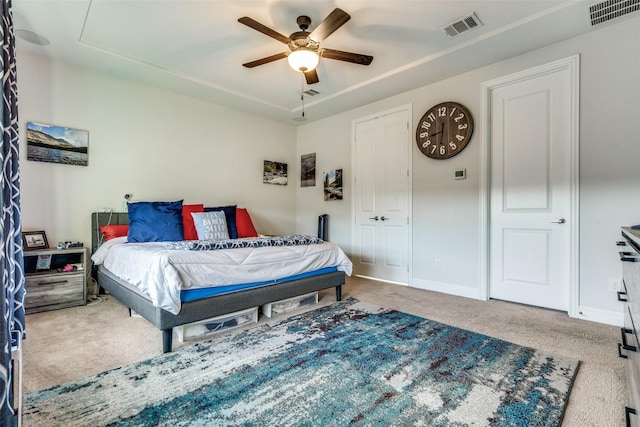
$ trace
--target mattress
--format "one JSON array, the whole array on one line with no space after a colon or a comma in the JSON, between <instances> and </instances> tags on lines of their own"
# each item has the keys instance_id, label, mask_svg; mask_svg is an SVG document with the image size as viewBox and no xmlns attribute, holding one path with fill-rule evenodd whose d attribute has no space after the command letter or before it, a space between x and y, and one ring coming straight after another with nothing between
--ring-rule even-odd
<instances>
[{"instance_id":1,"label":"mattress","mask_svg":"<svg viewBox=\"0 0 640 427\"><path fill-rule=\"evenodd\" d=\"M350 276L352 271L352 263L339 247L329 242L305 245L266 247L254 247L200 251L172 249L173 242L126 243L126 237L119 237L108 241L101 245L91 258L95 265L102 265L117 277L128 283L150 299L155 306L177 315L180 311L181 299L187 291L247 284L270 284L281 279L332 267Z\"/></svg>"},{"instance_id":2,"label":"mattress","mask_svg":"<svg viewBox=\"0 0 640 427\"><path fill-rule=\"evenodd\" d=\"M180 295L181 302L188 302L206 298L213 296L265 286L297 280L337 271L337 267L325 267L315 271L298 274L273 280L248 283L235 285L221 286L183 290Z\"/></svg>"}]
</instances>

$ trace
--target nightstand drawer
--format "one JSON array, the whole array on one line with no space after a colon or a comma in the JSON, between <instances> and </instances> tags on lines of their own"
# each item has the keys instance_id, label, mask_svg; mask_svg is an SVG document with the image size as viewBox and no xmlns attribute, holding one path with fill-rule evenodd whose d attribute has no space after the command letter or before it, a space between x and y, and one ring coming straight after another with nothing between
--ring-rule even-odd
<instances>
[{"instance_id":1,"label":"nightstand drawer","mask_svg":"<svg viewBox=\"0 0 640 427\"><path fill-rule=\"evenodd\" d=\"M25 281L26 292L25 299L25 305L27 313L37 311L38 307L57 305L62 304L66 306L75 305L81 305L85 303L84 284L84 273L79 274L61 274L26 276Z\"/></svg>"}]
</instances>

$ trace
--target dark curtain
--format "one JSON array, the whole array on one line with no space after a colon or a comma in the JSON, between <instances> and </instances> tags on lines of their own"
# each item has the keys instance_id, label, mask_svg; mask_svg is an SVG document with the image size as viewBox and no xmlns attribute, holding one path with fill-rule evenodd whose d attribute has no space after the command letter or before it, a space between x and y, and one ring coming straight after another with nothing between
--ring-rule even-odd
<instances>
[{"instance_id":1,"label":"dark curtain","mask_svg":"<svg viewBox=\"0 0 640 427\"><path fill-rule=\"evenodd\" d=\"M0 30L2 37L2 62L1 66L3 90L2 117L2 139L0 143L0 163L2 170L0 181L0 196L2 200L0 216L0 263L2 275L2 301L0 312L2 319L0 331L0 425L12 426L17 425L17 417L14 409L12 349L24 336L25 329L23 260L20 211L19 150L16 70L15 55L15 43L11 5L11 0L2 0L2 22Z\"/></svg>"}]
</instances>

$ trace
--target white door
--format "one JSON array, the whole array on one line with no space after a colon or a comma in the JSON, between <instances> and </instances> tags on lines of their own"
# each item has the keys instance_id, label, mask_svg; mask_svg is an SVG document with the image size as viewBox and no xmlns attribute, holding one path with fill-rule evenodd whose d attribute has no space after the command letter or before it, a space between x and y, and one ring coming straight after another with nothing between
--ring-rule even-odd
<instances>
[{"instance_id":1,"label":"white door","mask_svg":"<svg viewBox=\"0 0 640 427\"><path fill-rule=\"evenodd\" d=\"M409 125L409 110L402 110L355 123L354 132L353 167L354 173L354 270L356 275L400 283L408 283L409 231L409 150L410 146Z\"/></svg>"},{"instance_id":2,"label":"white door","mask_svg":"<svg viewBox=\"0 0 640 427\"><path fill-rule=\"evenodd\" d=\"M575 125L577 118L572 95L574 77L570 69L564 68L551 72L546 71L526 78L521 78L491 90L489 99L491 167L490 214L490 253L489 296L494 298L565 311L569 311L572 274L572 234L577 218L573 213L573 197L576 190L572 179L575 169L573 147Z\"/></svg>"}]
</instances>

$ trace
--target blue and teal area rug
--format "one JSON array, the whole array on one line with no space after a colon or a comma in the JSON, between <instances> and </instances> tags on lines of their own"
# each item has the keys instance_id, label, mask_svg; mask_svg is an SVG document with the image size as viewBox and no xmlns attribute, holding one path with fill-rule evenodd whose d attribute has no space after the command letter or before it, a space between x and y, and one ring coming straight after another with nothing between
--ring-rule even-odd
<instances>
[{"instance_id":1,"label":"blue and teal area rug","mask_svg":"<svg viewBox=\"0 0 640 427\"><path fill-rule=\"evenodd\" d=\"M177 351L80 380L27 394L24 406L24 426L330 426L357 425L364 426L559 426L579 362L545 354L535 350L407 314L350 299L333 305L184 348Z\"/></svg>"}]
</instances>

